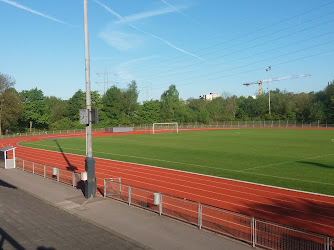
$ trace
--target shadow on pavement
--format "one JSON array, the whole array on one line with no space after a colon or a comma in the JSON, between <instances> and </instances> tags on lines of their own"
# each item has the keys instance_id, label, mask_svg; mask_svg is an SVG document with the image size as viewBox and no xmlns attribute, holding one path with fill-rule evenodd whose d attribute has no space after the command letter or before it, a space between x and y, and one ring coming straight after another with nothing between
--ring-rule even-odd
<instances>
[{"instance_id":1,"label":"shadow on pavement","mask_svg":"<svg viewBox=\"0 0 334 250\"><path fill-rule=\"evenodd\" d=\"M17 187L10 184L0 179L0 186L7 187L8 188L17 189Z\"/></svg>"},{"instance_id":2,"label":"shadow on pavement","mask_svg":"<svg viewBox=\"0 0 334 250\"><path fill-rule=\"evenodd\" d=\"M26 249L22 246L9 235L1 228L0 229L0 249L5 249L4 246L7 241L14 249L21 250L22 248L22 250Z\"/></svg>"},{"instance_id":3,"label":"shadow on pavement","mask_svg":"<svg viewBox=\"0 0 334 250\"><path fill-rule=\"evenodd\" d=\"M69 170L75 172L75 170L78 170L78 168L70 163L70 162L66 156L60 145L57 140L54 140L58 147L62 155L67 163L68 166L66 167L68 171Z\"/></svg>"}]
</instances>

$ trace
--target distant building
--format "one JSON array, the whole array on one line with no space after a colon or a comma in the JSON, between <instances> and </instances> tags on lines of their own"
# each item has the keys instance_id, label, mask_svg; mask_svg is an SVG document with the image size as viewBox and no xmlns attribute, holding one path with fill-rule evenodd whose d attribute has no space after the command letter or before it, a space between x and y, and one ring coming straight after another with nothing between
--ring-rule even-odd
<instances>
[{"instance_id":1,"label":"distant building","mask_svg":"<svg viewBox=\"0 0 334 250\"><path fill-rule=\"evenodd\" d=\"M207 95L201 95L199 98L204 100L211 101L214 99L217 99L215 98L219 97L219 95L212 92L213 93L211 93Z\"/></svg>"}]
</instances>

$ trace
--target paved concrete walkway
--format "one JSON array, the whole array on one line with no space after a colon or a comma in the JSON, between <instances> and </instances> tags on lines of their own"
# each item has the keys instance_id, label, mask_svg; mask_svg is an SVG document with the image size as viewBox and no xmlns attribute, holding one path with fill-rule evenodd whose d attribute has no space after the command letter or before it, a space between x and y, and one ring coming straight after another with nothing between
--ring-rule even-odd
<instances>
[{"instance_id":1,"label":"paved concrete walkway","mask_svg":"<svg viewBox=\"0 0 334 250\"><path fill-rule=\"evenodd\" d=\"M228 249L250 249L251 247L242 243L206 231L200 230L193 226L162 216L109 199L98 197L88 200L84 198L81 190L15 169L5 170L0 167L0 249L115 249Z\"/></svg>"}]
</instances>

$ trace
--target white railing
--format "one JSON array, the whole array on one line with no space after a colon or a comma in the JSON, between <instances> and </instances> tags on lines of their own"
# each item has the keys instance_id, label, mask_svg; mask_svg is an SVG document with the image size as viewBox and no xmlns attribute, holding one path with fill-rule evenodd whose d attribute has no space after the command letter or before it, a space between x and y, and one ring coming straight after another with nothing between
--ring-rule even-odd
<instances>
[{"instance_id":1,"label":"white railing","mask_svg":"<svg viewBox=\"0 0 334 250\"><path fill-rule=\"evenodd\" d=\"M201 229L206 229L244 242L254 247L259 247L267 249L306 249L333 250L333 238L327 236L296 229L291 227L245 215L231 211L169 195L128 185L121 183L121 178L104 179L104 197L109 197L126 203L138 207L188 223L196 226ZM156 195L160 198L155 200Z\"/></svg>"}]
</instances>

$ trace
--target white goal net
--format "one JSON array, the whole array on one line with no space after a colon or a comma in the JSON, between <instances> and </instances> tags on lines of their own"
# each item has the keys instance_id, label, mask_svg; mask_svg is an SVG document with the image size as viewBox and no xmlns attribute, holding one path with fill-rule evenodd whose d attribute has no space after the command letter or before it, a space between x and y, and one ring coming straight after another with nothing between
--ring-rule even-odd
<instances>
[{"instance_id":1,"label":"white goal net","mask_svg":"<svg viewBox=\"0 0 334 250\"><path fill-rule=\"evenodd\" d=\"M153 123L153 134L157 133L174 132L178 133L178 123L176 122L172 122L168 123Z\"/></svg>"}]
</instances>

